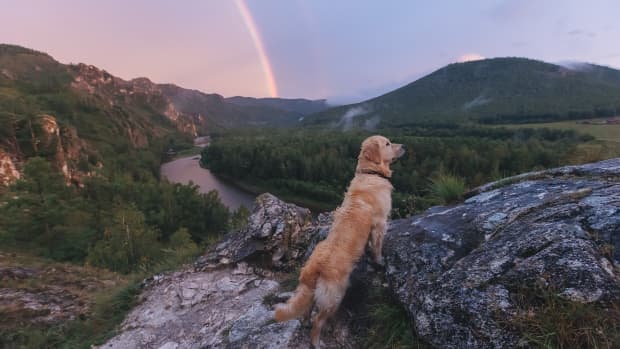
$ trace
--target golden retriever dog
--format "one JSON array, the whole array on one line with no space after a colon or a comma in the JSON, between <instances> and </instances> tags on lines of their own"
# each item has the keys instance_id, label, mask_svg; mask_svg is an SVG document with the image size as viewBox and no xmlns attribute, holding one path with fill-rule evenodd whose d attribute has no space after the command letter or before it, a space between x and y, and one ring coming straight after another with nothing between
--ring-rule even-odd
<instances>
[{"instance_id":1,"label":"golden retriever dog","mask_svg":"<svg viewBox=\"0 0 620 349\"><path fill-rule=\"evenodd\" d=\"M336 209L332 226L326 239L319 243L300 272L299 284L293 296L284 304L276 304L274 318L279 322L310 314L312 304L316 303L317 311L312 320L311 344L318 349L321 329L328 318L336 312L349 284L349 276L355 264L365 252L366 244L370 247L375 262L382 263L381 254L387 219L391 209L391 194L393 187L389 180L391 176L390 164L404 154L404 146L400 144L392 144L388 138L378 135L370 137L363 141L358 159L355 175L348 188L341 206Z\"/></svg>"}]
</instances>

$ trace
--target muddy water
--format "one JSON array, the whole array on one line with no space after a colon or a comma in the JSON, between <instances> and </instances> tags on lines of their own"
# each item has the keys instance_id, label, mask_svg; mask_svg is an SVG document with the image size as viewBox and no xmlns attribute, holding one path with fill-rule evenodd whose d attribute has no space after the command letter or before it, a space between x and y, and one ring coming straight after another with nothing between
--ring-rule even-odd
<instances>
[{"instance_id":1,"label":"muddy water","mask_svg":"<svg viewBox=\"0 0 620 349\"><path fill-rule=\"evenodd\" d=\"M224 182L215 177L209 170L200 167L199 163L200 155L193 155L193 156L181 158L161 165L161 175L170 181L176 183L188 184L190 180L199 187L200 193L206 193L212 190L217 190L223 203L233 211L242 205L251 210L253 205L254 195L239 189Z\"/></svg>"}]
</instances>

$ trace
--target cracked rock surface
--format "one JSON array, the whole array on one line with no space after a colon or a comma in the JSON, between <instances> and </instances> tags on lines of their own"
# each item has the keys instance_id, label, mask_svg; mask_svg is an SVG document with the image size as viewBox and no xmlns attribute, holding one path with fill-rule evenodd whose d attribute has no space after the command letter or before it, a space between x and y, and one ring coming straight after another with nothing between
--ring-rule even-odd
<instances>
[{"instance_id":1,"label":"cracked rock surface","mask_svg":"<svg viewBox=\"0 0 620 349\"><path fill-rule=\"evenodd\" d=\"M510 320L517 310L511 297L518 288L542 285L564 298L578 302L607 304L620 301L620 158L592 164L565 167L521 175L477 188L463 204L447 207L435 207L422 214L391 222L384 246L387 268L387 278L392 290L414 320L417 334L432 345L439 348L503 348L516 346L519 336L499 324L503 320Z\"/></svg>"}]
</instances>

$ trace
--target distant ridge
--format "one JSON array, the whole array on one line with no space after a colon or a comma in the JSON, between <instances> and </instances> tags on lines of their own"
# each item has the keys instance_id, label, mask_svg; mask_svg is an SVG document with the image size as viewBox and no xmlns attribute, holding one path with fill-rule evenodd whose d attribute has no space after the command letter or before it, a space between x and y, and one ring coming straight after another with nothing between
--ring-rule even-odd
<instances>
[{"instance_id":1,"label":"distant ridge","mask_svg":"<svg viewBox=\"0 0 620 349\"><path fill-rule=\"evenodd\" d=\"M521 123L610 116L620 113L620 71L612 68L586 63L563 66L525 58L495 58L483 60L450 64L405 86L375 98L362 102L333 108L305 117L303 125L335 125L340 123L347 111L355 110L354 124L361 125L369 120L376 120L380 126L399 126L408 124L458 122L503 123Z\"/></svg>"}]
</instances>

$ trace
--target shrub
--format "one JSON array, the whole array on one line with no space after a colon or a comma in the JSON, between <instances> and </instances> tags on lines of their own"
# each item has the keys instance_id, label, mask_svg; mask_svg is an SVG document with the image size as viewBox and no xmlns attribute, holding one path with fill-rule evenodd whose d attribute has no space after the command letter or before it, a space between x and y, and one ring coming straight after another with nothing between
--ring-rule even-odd
<instances>
[{"instance_id":1,"label":"shrub","mask_svg":"<svg viewBox=\"0 0 620 349\"><path fill-rule=\"evenodd\" d=\"M465 192L465 185L463 179L457 177L452 175L446 174L440 174L437 178L432 180L431 189L432 195L437 199L443 204L448 204L456 202L460 200L463 196Z\"/></svg>"},{"instance_id":2,"label":"shrub","mask_svg":"<svg viewBox=\"0 0 620 349\"><path fill-rule=\"evenodd\" d=\"M146 225L144 215L134 207L130 206L125 208L118 209L114 216L112 224L105 229L103 238L97 242L87 257L87 262L92 265L97 266L124 273L129 273L138 269L146 270L158 260L162 253L162 249L160 244L157 239L157 233Z\"/></svg>"}]
</instances>

